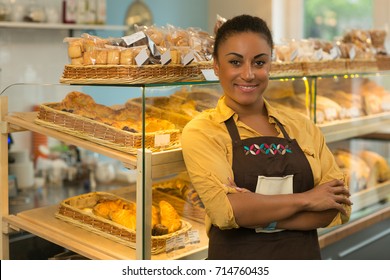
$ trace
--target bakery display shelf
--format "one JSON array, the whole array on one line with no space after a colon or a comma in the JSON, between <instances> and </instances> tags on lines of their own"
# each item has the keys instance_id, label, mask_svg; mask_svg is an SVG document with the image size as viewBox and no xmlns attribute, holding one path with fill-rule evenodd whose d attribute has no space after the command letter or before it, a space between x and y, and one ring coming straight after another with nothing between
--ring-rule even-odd
<instances>
[{"instance_id":1,"label":"bakery display shelf","mask_svg":"<svg viewBox=\"0 0 390 280\"><path fill-rule=\"evenodd\" d=\"M363 209L379 202L386 199L389 195L390 191L390 181L386 181L375 186L358 192L351 195L351 200L353 203L352 210L355 212L359 211Z\"/></svg>"},{"instance_id":2,"label":"bakery display shelf","mask_svg":"<svg viewBox=\"0 0 390 280\"><path fill-rule=\"evenodd\" d=\"M128 28L128 26L120 25L103 25L81 24L73 24L51 23L41 23L19 22L10 22L4 21L0 23L0 28L12 28L35 29L47 29L62 30L60 29L67 30L99 30L120 31L126 31Z\"/></svg>"},{"instance_id":3,"label":"bakery display shelf","mask_svg":"<svg viewBox=\"0 0 390 280\"><path fill-rule=\"evenodd\" d=\"M63 133L54 129L44 127L36 124L33 120L37 117L37 112L18 112L5 117L5 121L10 124L10 129L20 130L21 128L49 136L57 139L86 149L118 160L122 162L124 166L130 169L137 169L137 156L112 149L68 134ZM172 172L180 172L185 170L185 168L182 156L181 149L177 149L175 150L165 151L153 153L152 162L152 173L155 178L172 174Z\"/></svg>"},{"instance_id":4,"label":"bakery display shelf","mask_svg":"<svg viewBox=\"0 0 390 280\"><path fill-rule=\"evenodd\" d=\"M375 224L390 218L390 204L385 204L387 205L374 207L374 209L370 209L359 217L355 218L354 220L352 216L350 222L341 226L339 226L334 229L330 230L326 228L318 230L319 234L319 239L320 247L323 248L343 239Z\"/></svg>"},{"instance_id":5,"label":"bakery display shelf","mask_svg":"<svg viewBox=\"0 0 390 280\"><path fill-rule=\"evenodd\" d=\"M351 138L370 133L377 131L384 127L390 124L390 112L383 113L350 119L339 120L327 123L327 124L318 124L325 137L327 143L329 143Z\"/></svg>"},{"instance_id":6,"label":"bakery display shelf","mask_svg":"<svg viewBox=\"0 0 390 280\"><path fill-rule=\"evenodd\" d=\"M38 133L52 137L65 142L66 143L70 143L88 150L99 153L106 156L118 159L119 161L123 162L124 166L132 169L136 167L136 157L123 152L117 151L91 142L83 139L66 134L59 131L41 126L33 123L37 116L37 112L17 112L9 115L5 117L5 121L11 125L11 130L13 125Z\"/></svg>"},{"instance_id":7,"label":"bakery display shelf","mask_svg":"<svg viewBox=\"0 0 390 280\"><path fill-rule=\"evenodd\" d=\"M132 260L136 259L136 250L91 232L85 230L76 226L56 218L55 213L58 206L54 205L49 207L37 208L22 212L16 215L10 215L3 218L3 223L7 223L9 228L16 230L22 230L26 231L84 256L90 259L111 260ZM191 220L192 230L197 230L199 233L199 238L200 242L195 244L188 244L183 248L169 252L156 255L152 255L152 259L158 260L181 259L193 258L194 253L200 258L205 258L207 254L208 239L204 229L204 224L198 223Z\"/></svg>"}]
</instances>

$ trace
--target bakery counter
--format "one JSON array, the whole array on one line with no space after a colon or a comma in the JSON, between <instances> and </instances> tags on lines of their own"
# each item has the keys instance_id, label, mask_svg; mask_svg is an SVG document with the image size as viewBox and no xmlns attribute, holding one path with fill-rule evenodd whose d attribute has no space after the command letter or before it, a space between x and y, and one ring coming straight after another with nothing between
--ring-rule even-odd
<instances>
[{"instance_id":1,"label":"bakery counter","mask_svg":"<svg viewBox=\"0 0 390 280\"><path fill-rule=\"evenodd\" d=\"M10 230L24 230L51 242L77 253L90 259L111 260L132 260L136 259L136 250L76 226L56 218L55 216L58 206L55 205L46 207L38 208L22 212L16 215L10 215L3 218L3 223L7 223ZM199 232L199 238L200 242L195 244L188 244L183 248L166 253L162 253L157 255L152 255L152 259L159 260L174 259L205 258L207 254L208 239L204 229L204 224L198 223L191 220L192 230Z\"/></svg>"},{"instance_id":2,"label":"bakery counter","mask_svg":"<svg viewBox=\"0 0 390 280\"><path fill-rule=\"evenodd\" d=\"M377 131L384 127L390 126L390 112L380 113L371 115L341 120L338 120L323 124L318 124L318 125L325 136L326 142L329 143L355 137L366 134L372 133Z\"/></svg>"},{"instance_id":3,"label":"bakery counter","mask_svg":"<svg viewBox=\"0 0 390 280\"><path fill-rule=\"evenodd\" d=\"M362 210L355 213L351 216L351 220L346 224L332 229L319 229L319 235L320 247L323 249L340 241L351 236L371 227L386 220L390 219L390 202L382 202Z\"/></svg>"}]
</instances>

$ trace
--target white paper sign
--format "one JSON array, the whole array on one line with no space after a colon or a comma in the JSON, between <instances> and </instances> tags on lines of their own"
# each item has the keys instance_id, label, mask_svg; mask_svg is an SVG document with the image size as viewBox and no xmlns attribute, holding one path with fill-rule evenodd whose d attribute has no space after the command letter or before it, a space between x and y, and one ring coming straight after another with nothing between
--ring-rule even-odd
<instances>
[{"instance_id":1,"label":"white paper sign","mask_svg":"<svg viewBox=\"0 0 390 280\"><path fill-rule=\"evenodd\" d=\"M169 64L171 61L171 56L170 49L168 49L168 50L164 52L161 56L161 64L164 65Z\"/></svg>"},{"instance_id":2,"label":"white paper sign","mask_svg":"<svg viewBox=\"0 0 390 280\"><path fill-rule=\"evenodd\" d=\"M212 69L202 69L201 71L203 75L207 81L218 81L219 79L217 75L216 77L214 70Z\"/></svg>"},{"instance_id":3,"label":"white paper sign","mask_svg":"<svg viewBox=\"0 0 390 280\"><path fill-rule=\"evenodd\" d=\"M155 145L154 145L155 147L168 146L170 142L170 134L156 134L155 137L154 141Z\"/></svg>"},{"instance_id":4,"label":"white paper sign","mask_svg":"<svg viewBox=\"0 0 390 280\"><path fill-rule=\"evenodd\" d=\"M134 33L128 36L126 36L122 37L122 38L128 46L146 37L145 33L143 31L139 31L139 32Z\"/></svg>"}]
</instances>

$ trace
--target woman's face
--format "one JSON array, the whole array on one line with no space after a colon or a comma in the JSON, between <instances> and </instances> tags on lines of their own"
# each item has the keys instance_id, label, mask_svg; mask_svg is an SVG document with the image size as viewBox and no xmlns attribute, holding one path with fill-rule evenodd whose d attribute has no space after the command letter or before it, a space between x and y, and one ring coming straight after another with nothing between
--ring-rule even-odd
<instances>
[{"instance_id":1,"label":"woman's face","mask_svg":"<svg viewBox=\"0 0 390 280\"><path fill-rule=\"evenodd\" d=\"M218 56L214 61L214 69L224 90L227 105L234 109L238 106L252 106L258 104L262 105L262 95L268 85L269 76L269 72L271 64L271 49L266 40L259 34L251 32L245 32L232 35L219 46Z\"/></svg>"}]
</instances>

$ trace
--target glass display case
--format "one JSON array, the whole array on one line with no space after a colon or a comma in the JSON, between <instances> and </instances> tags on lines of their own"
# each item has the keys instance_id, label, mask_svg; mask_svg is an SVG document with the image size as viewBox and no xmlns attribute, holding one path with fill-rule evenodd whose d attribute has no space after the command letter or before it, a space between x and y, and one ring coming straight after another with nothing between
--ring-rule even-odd
<instances>
[{"instance_id":1,"label":"glass display case","mask_svg":"<svg viewBox=\"0 0 390 280\"><path fill-rule=\"evenodd\" d=\"M195 114L196 108L183 103L190 103L189 92L195 95L190 99L194 101L197 88L204 88L202 92L205 97L208 91L213 101L217 100L218 87L216 83L198 83L181 83L168 85L134 86L54 85L18 84L10 86L1 94L2 138L1 179L4 186L11 181L9 175L17 178L17 194L13 197L5 186L2 191L3 240L7 241L14 231L26 231L91 259L172 259L205 258L207 250L207 239L204 228L204 210L187 177L180 149L179 137L182 128L190 119L190 114ZM17 166L26 165L30 166L28 184L23 184ZM35 200L28 209L14 206L14 202L21 197ZM103 215L98 209L106 207L105 202L116 202L118 208ZM2 258L7 258L8 253L7 242L2 242ZM115 165L110 168L104 165L106 158L116 159ZM80 157L78 162L70 156L76 148ZM49 137L45 140L35 144L38 135ZM179 106L183 104L181 112L174 112L171 106ZM205 100L201 108L214 105ZM10 147L6 141L11 134L13 142ZM38 196L44 196L43 203ZM114 179L106 181L111 175Z\"/></svg>"},{"instance_id":2,"label":"glass display case","mask_svg":"<svg viewBox=\"0 0 390 280\"><path fill-rule=\"evenodd\" d=\"M202 81L143 85L55 85L17 84L6 88L0 96L2 132L0 136L1 156L0 169L3 229L2 240L2 259L8 258L7 240L14 231L26 231L91 259L202 259L206 257L208 240L204 226L205 210L186 173L180 146L180 133L185 124L205 109L214 107L222 93L218 83ZM273 77L265 96L270 103L285 110L297 111L314 121L321 129L341 168L345 170L352 190L353 210L351 221L347 224L336 228L320 230L320 243L323 247L335 242L358 227L362 217L388 217L390 188L388 165L390 157L387 137L383 130L390 122L389 92L390 86L389 72L367 74L330 75L298 77ZM22 187L20 191L35 190L63 194L44 204L34 204L30 209L10 212L10 189L6 187L11 181L9 174L15 170L9 160L11 154L17 157L18 150L27 150L34 167L32 178L34 184ZM37 165L60 158L66 163L58 181L52 173L38 172ZM36 134L49 137L43 146L37 147L33 145ZM107 158L116 160L114 168L104 168L97 164ZM57 158L52 157L53 147L67 147ZM76 147L81 155L78 163L70 156ZM73 188L71 177L82 176L78 172L84 174L81 180L72 182L78 186ZM14 139L10 150L8 145L9 134ZM106 183L104 179L111 176L115 178ZM381 132L382 139L378 141L377 132ZM162 218L163 213L170 213L168 218Z\"/></svg>"},{"instance_id":3,"label":"glass display case","mask_svg":"<svg viewBox=\"0 0 390 280\"><path fill-rule=\"evenodd\" d=\"M332 228L319 229L320 241L322 248L374 224L389 218L390 172L389 136L387 127L390 123L389 115L390 87L390 81L389 72L381 71L381 72L327 75L318 75L299 77L282 78L271 82L269 89L265 94L270 103L284 110L291 110L298 111L315 122L325 135L326 141L340 167L344 171L352 194L351 199L353 203L351 219L346 225Z\"/></svg>"}]
</instances>

